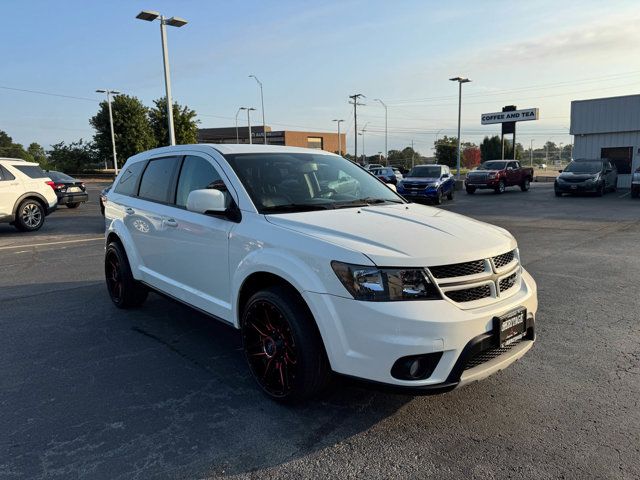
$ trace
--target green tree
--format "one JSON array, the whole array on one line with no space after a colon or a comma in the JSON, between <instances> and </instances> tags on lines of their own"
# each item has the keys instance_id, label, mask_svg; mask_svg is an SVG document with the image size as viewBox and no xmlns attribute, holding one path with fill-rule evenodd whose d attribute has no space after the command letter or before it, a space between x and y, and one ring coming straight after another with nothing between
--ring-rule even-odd
<instances>
[{"instance_id":1,"label":"green tree","mask_svg":"<svg viewBox=\"0 0 640 480\"><path fill-rule=\"evenodd\" d=\"M434 143L436 160L438 164L442 164L451 167L457 167L457 137L451 137L445 136Z\"/></svg>"},{"instance_id":2,"label":"green tree","mask_svg":"<svg viewBox=\"0 0 640 480\"><path fill-rule=\"evenodd\" d=\"M388 164L398 167L402 167L406 169L410 169L413 165L417 164L422 163L422 158L419 152L415 151L413 148L408 146L401 150L390 150L388 156Z\"/></svg>"},{"instance_id":3,"label":"green tree","mask_svg":"<svg viewBox=\"0 0 640 480\"><path fill-rule=\"evenodd\" d=\"M502 149L500 136L495 135L491 137L485 137L482 142L480 146L481 156L481 161L484 162L489 160L502 159Z\"/></svg>"},{"instance_id":4,"label":"green tree","mask_svg":"<svg viewBox=\"0 0 640 480\"><path fill-rule=\"evenodd\" d=\"M51 150L48 152L49 160L49 167L69 173L80 173L90 169L97 168L96 156L96 152L92 144L85 142L81 139L80 140L69 144L62 142L53 145Z\"/></svg>"},{"instance_id":5,"label":"green tree","mask_svg":"<svg viewBox=\"0 0 640 480\"><path fill-rule=\"evenodd\" d=\"M135 97L124 95L116 95L112 102L113 118L115 138L119 166L123 164L126 159L133 155L155 147L156 143L148 118L148 109ZM104 163L104 159L112 160L112 148L109 115L107 102L103 100L100 104L97 114L90 119L90 123L96 131L94 137L95 149L99 163Z\"/></svg>"},{"instance_id":6,"label":"green tree","mask_svg":"<svg viewBox=\"0 0 640 480\"><path fill-rule=\"evenodd\" d=\"M13 139L5 132L1 130L0 131L0 148L5 148L9 147L13 145Z\"/></svg>"},{"instance_id":7,"label":"green tree","mask_svg":"<svg viewBox=\"0 0 640 480\"><path fill-rule=\"evenodd\" d=\"M176 144L192 144L197 143L197 133L199 120L195 120L197 115L195 111L186 106L181 106L175 102L173 104L173 113L175 136ZM155 106L149 110L149 122L155 138L156 144L159 146L169 145L168 122L167 117L166 96L153 101Z\"/></svg>"},{"instance_id":8,"label":"green tree","mask_svg":"<svg viewBox=\"0 0 640 480\"><path fill-rule=\"evenodd\" d=\"M32 158L36 162L42 167L47 167L48 159L45 151L43 147L37 143L34 142L29 145L27 152Z\"/></svg>"}]
</instances>

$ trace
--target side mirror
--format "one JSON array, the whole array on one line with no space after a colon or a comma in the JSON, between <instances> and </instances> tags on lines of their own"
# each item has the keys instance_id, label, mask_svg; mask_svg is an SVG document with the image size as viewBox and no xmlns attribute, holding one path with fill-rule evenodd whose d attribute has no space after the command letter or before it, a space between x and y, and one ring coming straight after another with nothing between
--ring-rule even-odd
<instances>
[{"instance_id":1,"label":"side mirror","mask_svg":"<svg viewBox=\"0 0 640 480\"><path fill-rule=\"evenodd\" d=\"M226 213L225 200L225 196L223 192L215 189L201 189L190 192L187 199L187 210L198 213L206 214L211 213Z\"/></svg>"},{"instance_id":2,"label":"side mirror","mask_svg":"<svg viewBox=\"0 0 640 480\"><path fill-rule=\"evenodd\" d=\"M564 171L561 169L557 171L559 172L557 173L561 173Z\"/></svg>"}]
</instances>

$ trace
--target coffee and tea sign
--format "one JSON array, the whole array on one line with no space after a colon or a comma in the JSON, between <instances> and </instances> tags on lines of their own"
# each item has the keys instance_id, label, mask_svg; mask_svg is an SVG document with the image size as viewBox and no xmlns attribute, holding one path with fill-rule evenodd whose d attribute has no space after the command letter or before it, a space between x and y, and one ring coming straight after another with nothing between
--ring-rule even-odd
<instances>
[{"instance_id":1,"label":"coffee and tea sign","mask_svg":"<svg viewBox=\"0 0 640 480\"><path fill-rule=\"evenodd\" d=\"M539 108L526 109L509 111L481 114L481 125L502 123L533 120L538 120L539 116Z\"/></svg>"}]
</instances>

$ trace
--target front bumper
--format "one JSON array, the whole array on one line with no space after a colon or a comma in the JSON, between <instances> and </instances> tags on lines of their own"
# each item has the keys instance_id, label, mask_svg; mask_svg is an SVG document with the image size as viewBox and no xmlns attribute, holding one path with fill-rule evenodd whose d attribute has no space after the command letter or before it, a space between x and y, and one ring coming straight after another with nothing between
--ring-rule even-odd
<instances>
[{"instance_id":1,"label":"front bumper","mask_svg":"<svg viewBox=\"0 0 640 480\"><path fill-rule=\"evenodd\" d=\"M530 349L535 339L535 317L537 309L537 288L535 282L524 269L520 289L510 296L486 306L464 311L448 300L405 302L363 302L327 294L305 292L304 297L318 322L332 369L337 373L367 381L381 387L413 393L434 393L453 389L457 386L481 379L510 365ZM519 307L527 308L527 337L509 350L490 361L465 370L468 359L480 340L485 348L494 338L494 318ZM444 352L430 377L423 380L400 380L391 375L392 366L400 357L429 354L435 352Z\"/></svg>"},{"instance_id":2,"label":"front bumper","mask_svg":"<svg viewBox=\"0 0 640 480\"><path fill-rule=\"evenodd\" d=\"M575 193L579 192L583 193L592 192L590 193L596 192L600 184L596 182L589 182L571 183L565 182L561 183L556 181L554 187L557 192L568 193Z\"/></svg>"},{"instance_id":3,"label":"front bumper","mask_svg":"<svg viewBox=\"0 0 640 480\"><path fill-rule=\"evenodd\" d=\"M85 192L81 192L77 193L66 193L58 195L58 204L63 205L77 203L83 203L88 201L88 194Z\"/></svg>"},{"instance_id":4,"label":"front bumper","mask_svg":"<svg viewBox=\"0 0 640 480\"><path fill-rule=\"evenodd\" d=\"M400 187L397 187L397 193L409 199L413 198L420 199L434 199L437 197L438 187L429 187L422 189L408 189Z\"/></svg>"},{"instance_id":5,"label":"front bumper","mask_svg":"<svg viewBox=\"0 0 640 480\"><path fill-rule=\"evenodd\" d=\"M481 180L474 181L473 179L465 179L465 187L473 187L479 189L494 189L498 187L500 181L499 177L494 179L489 179L481 181Z\"/></svg>"}]
</instances>

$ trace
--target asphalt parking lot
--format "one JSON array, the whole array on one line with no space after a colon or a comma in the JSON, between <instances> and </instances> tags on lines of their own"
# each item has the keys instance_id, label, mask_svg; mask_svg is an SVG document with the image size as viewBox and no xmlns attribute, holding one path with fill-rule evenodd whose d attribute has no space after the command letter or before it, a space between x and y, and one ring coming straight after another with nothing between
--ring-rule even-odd
<instances>
[{"instance_id":1,"label":"asphalt parking lot","mask_svg":"<svg viewBox=\"0 0 640 480\"><path fill-rule=\"evenodd\" d=\"M508 228L517 238L524 264L539 286L538 343L520 362L484 381L440 396L412 397L380 393L342 382L320 399L295 409L274 404L259 393L245 366L236 331L155 294L141 310L123 312L112 306L103 283L103 220L98 210L96 184L89 187L91 201L74 211L61 207L35 234L19 234L9 225L0 225L0 433L0 478L206 478L226 475L241 478L558 478L640 478L640 254L640 203L619 192L602 197L554 198L552 184L534 184L527 194L513 188L501 196L483 192L472 196L462 193L442 207Z\"/></svg>"}]
</instances>

